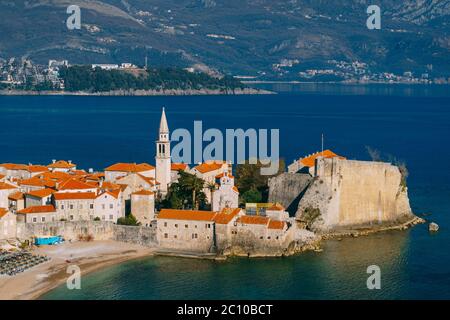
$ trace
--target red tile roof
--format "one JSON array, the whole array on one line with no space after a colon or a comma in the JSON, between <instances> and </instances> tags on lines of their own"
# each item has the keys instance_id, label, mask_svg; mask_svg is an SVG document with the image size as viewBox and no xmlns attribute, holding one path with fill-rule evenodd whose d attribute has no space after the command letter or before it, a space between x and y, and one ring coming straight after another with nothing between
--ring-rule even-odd
<instances>
[{"instance_id":1,"label":"red tile roof","mask_svg":"<svg viewBox=\"0 0 450 320\"><path fill-rule=\"evenodd\" d=\"M40 198L44 198L49 196L55 192L55 190L51 189L39 189L41 190L36 190L28 192L27 195L29 195Z\"/></svg>"},{"instance_id":2,"label":"red tile roof","mask_svg":"<svg viewBox=\"0 0 450 320\"><path fill-rule=\"evenodd\" d=\"M345 159L345 158L336 154L330 150L324 150L326 151L316 153L307 157L300 159L299 162L303 165L309 167L314 167L316 158L322 156L325 158L332 158L337 157L340 159Z\"/></svg>"},{"instance_id":3,"label":"red tile roof","mask_svg":"<svg viewBox=\"0 0 450 320\"><path fill-rule=\"evenodd\" d=\"M0 182L0 190L16 189L17 187L14 186L10 184L4 182Z\"/></svg>"},{"instance_id":4,"label":"red tile roof","mask_svg":"<svg viewBox=\"0 0 450 320\"><path fill-rule=\"evenodd\" d=\"M17 212L19 214L24 214L43 213L52 213L56 212L56 211L53 205L46 205L44 206L34 206L23 209Z\"/></svg>"},{"instance_id":5,"label":"red tile roof","mask_svg":"<svg viewBox=\"0 0 450 320\"><path fill-rule=\"evenodd\" d=\"M223 163L217 162L213 162L209 163L204 163L200 164L195 167L194 167L197 171L201 173L205 173L221 169L223 165Z\"/></svg>"},{"instance_id":6,"label":"red tile roof","mask_svg":"<svg viewBox=\"0 0 450 320\"><path fill-rule=\"evenodd\" d=\"M252 224L267 225L270 219L267 217L257 216L253 216L245 215L238 218L237 222L245 224Z\"/></svg>"},{"instance_id":7,"label":"red tile roof","mask_svg":"<svg viewBox=\"0 0 450 320\"><path fill-rule=\"evenodd\" d=\"M14 193L9 195L8 198L8 199L17 201L20 200L24 199L24 194L21 192L16 192Z\"/></svg>"},{"instance_id":8,"label":"red tile roof","mask_svg":"<svg viewBox=\"0 0 450 320\"><path fill-rule=\"evenodd\" d=\"M74 179L69 179L58 186L58 190L75 190L92 189L96 187L91 184L90 184Z\"/></svg>"},{"instance_id":9,"label":"red tile roof","mask_svg":"<svg viewBox=\"0 0 450 320\"><path fill-rule=\"evenodd\" d=\"M20 181L20 185L33 186L38 187L42 187L53 188L56 186L56 182L49 179L43 179L37 176L36 176L29 179L22 180Z\"/></svg>"},{"instance_id":10,"label":"red tile roof","mask_svg":"<svg viewBox=\"0 0 450 320\"><path fill-rule=\"evenodd\" d=\"M8 170L27 170L27 167L29 166L22 164L4 163L5 164L0 164L0 167L3 167Z\"/></svg>"},{"instance_id":11,"label":"red tile roof","mask_svg":"<svg viewBox=\"0 0 450 320\"><path fill-rule=\"evenodd\" d=\"M92 200L97 198L97 194L93 192L77 192L75 193L70 192L66 193L56 193L54 194L55 200L59 201L62 200Z\"/></svg>"},{"instance_id":12,"label":"red tile roof","mask_svg":"<svg viewBox=\"0 0 450 320\"><path fill-rule=\"evenodd\" d=\"M40 165L31 165L27 166L27 171L32 173L41 172L47 172L48 170L48 168L44 166Z\"/></svg>"},{"instance_id":13,"label":"red tile roof","mask_svg":"<svg viewBox=\"0 0 450 320\"><path fill-rule=\"evenodd\" d=\"M222 178L225 174L225 172L223 172L215 176L216 179L218 179ZM228 173L228 177L233 178L235 177L231 174L229 173Z\"/></svg>"},{"instance_id":14,"label":"red tile roof","mask_svg":"<svg viewBox=\"0 0 450 320\"><path fill-rule=\"evenodd\" d=\"M188 168L187 164L181 163L172 163L171 166L171 170L173 171L186 170L187 166Z\"/></svg>"},{"instance_id":15,"label":"red tile roof","mask_svg":"<svg viewBox=\"0 0 450 320\"><path fill-rule=\"evenodd\" d=\"M2 218L9 212L8 210L4 208L0 208L0 218Z\"/></svg>"},{"instance_id":16,"label":"red tile roof","mask_svg":"<svg viewBox=\"0 0 450 320\"><path fill-rule=\"evenodd\" d=\"M70 169L76 167L76 165L67 161L61 160L60 160L48 165L48 168L51 168L56 169L54 168L61 169Z\"/></svg>"},{"instance_id":17,"label":"red tile roof","mask_svg":"<svg viewBox=\"0 0 450 320\"><path fill-rule=\"evenodd\" d=\"M269 225L268 223L268 228L271 229L280 229L280 230L284 229L285 223L284 221L270 220Z\"/></svg>"},{"instance_id":18,"label":"red tile roof","mask_svg":"<svg viewBox=\"0 0 450 320\"><path fill-rule=\"evenodd\" d=\"M112 165L105 169L105 171L109 171L130 172L140 172L147 171L155 169L152 165L145 163L138 164L134 163L118 163L113 165Z\"/></svg>"},{"instance_id":19,"label":"red tile roof","mask_svg":"<svg viewBox=\"0 0 450 320\"><path fill-rule=\"evenodd\" d=\"M274 204L268 208L267 209L267 210L274 211L284 211L285 209L281 204L277 203Z\"/></svg>"},{"instance_id":20,"label":"red tile roof","mask_svg":"<svg viewBox=\"0 0 450 320\"><path fill-rule=\"evenodd\" d=\"M209 211L182 210L174 209L162 209L158 215L158 219L172 219L181 220L204 221L213 221L216 214L215 212Z\"/></svg>"},{"instance_id":21,"label":"red tile roof","mask_svg":"<svg viewBox=\"0 0 450 320\"><path fill-rule=\"evenodd\" d=\"M227 224L236 216L240 213L241 209L239 208L233 208L235 209L229 208L224 208L219 214L218 212L214 218L214 221L218 224Z\"/></svg>"},{"instance_id":22,"label":"red tile roof","mask_svg":"<svg viewBox=\"0 0 450 320\"><path fill-rule=\"evenodd\" d=\"M151 191L147 190L142 190L132 193L132 195L145 195L149 196L150 195L154 195L155 193Z\"/></svg>"}]
</instances>

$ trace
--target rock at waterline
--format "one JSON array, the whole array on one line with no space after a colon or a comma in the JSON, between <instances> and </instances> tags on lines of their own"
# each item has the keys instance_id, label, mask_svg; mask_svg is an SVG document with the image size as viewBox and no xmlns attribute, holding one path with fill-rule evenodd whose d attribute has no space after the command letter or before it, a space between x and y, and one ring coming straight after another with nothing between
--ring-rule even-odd
<instances>
[{"instance_id":1,"label":"rock at waterline","mask_svg":"<svg viewBox=\"0 0 450 320\"><path fill-rule=\"evenodd\" d=\"M429 224L429 231L432 232L437 232L439 229L439 225L433 222Z\"/></svg>"}]
</instances>

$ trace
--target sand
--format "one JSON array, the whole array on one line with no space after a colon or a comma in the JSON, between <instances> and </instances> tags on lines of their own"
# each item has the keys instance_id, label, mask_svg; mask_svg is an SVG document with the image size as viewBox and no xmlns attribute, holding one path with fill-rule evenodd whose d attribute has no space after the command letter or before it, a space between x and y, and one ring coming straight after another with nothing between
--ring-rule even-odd
<instances>
[{"instance_id":1,"label":"sand","mask_svg":"<svg viewBox=\"0 0 450 320\"><path fill-rule=\"evenodd\" d=\"M79 242L69 243L53 246L44 246L32 251L36 254L47 255L51 260L30 269L20 274L13 276L0 276L0 300L25 300L36 299L43 294L60 285L65 283L70 274L67 273L67 267L71 265L77 265L81 270L82 275L112 265L134 259L152 255L155 249L130 244L112 241L96 241L94 242Z\"/></svg>"}]
</instances>

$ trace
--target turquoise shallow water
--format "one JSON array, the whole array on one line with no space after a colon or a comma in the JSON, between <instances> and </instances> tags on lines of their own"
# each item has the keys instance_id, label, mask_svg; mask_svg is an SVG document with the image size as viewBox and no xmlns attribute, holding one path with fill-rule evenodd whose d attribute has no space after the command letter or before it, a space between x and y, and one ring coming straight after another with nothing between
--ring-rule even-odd
<instances>
[{"instance_id":1,"label":"turquoise shallow water","mask_svg":"<svg viewBox=\"0 0 450 320\"><path fill-rule=\"evenodd\" d=\"M448 230L450 223L450 95L441 86L435 96L430 88L415 87L391 91L376 90L338 91L328 88L324 96L318 92L280 94L275 96L199 97L0 97L0 162L47 163L54 159L71 159L83 168L103 168L117 161L152 162L161 106L166 105L170 128L193 128L193 120L203 120L204 128L280 128L280 153L289 163L295 158L320 150L320 134L325 133L325 146L351 159L368 159L366 145L378 149L388 158L393 156L406 162L410 172L408 183L412 207L415 212L432 214L427 217L440 224L441 230L436 235L429 235L425 224L404 232L396 231L361 238L326 242L322 253L307 253L294 257L278 259L234 259L224 262L217 262L158 257L133 261L105 269L83 277L81 290L69 291L63 286L45 295L44 299L324 299L382 299L450 299L450 238ZM382 290L370 291L366 288L366 268L373 264L380 266L382 274Z\"/></svg>"}]
</instances>

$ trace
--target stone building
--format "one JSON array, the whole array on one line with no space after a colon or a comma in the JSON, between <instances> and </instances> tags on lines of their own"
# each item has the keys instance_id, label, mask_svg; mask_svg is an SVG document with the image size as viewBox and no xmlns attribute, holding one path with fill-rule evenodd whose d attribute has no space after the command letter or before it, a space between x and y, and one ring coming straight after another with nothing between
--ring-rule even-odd
<instances>
[{"instance_id":1,"label":"stone building","mask_svg":"<svg viewBox=\"0 0 450 320\"><path fill-rule=\"evenodd\" d=\"M219 179L219 188L213 191L211 197L212 211L220 211L225 208L237 208L239 203L239 192L237 188L234 184L234 178L227 170L215 177Z\"/></svg>"},{"instance_id":2,"label":"stone building","mask_svg":"<svg viewBox=\"0 0 450 320\"><path fill-rule=\"evenodd\" d=\"M18 191L13 193L8 196L8 207L11 212L14 213L25 208L25 198L23 193Z\"/></svg>"},{"instance_id":3,"label":"stone building","mask_svg":"<svg viewBox=\"0 0 450 320\"><path fill-rule=\"evenodd\" d=\"M134 163L117 163L112 165L105 169L105 180L111 182L116 182L117 178L124 177L130 174L139 174L145 177L150 177L155 179L156 175L155 171L155 167L149 164L145 163L138 164Z\"/></svg>"},{"instance_id":4,"label":"stone building","mask_svg":"<svg viewBox=\"0 0 450 320\"><path fill-rule=\"evenodd\" d=\"M225 171L232 172L232 165L224 161L212 160L208 160L203 163L199 164L191 169L190 173L195 175L205 181L205 186L203 191L207 198L208 202L212 203L212 192L209 186L216 183L216 177L224 173Z\"/></svg>"},{"instance_id":5,"label":"stone building","mask_svg":"<svg viewBox=\"0 0 450 320\"><path fill-rule=\"evenodd\" d=\"M36 206L30 207L17 211L17 222L28 223L42 223L59 221L57 212L53 205L48 205L44 206Z\"/></svg>"},{"instance_id":6,"label":"stone building","mask_svg":"<svg viewBox=\"0 0 450 320\"><path fill-rule=\"evenodd\" d=\"M9 195L18 191L18 190L17 186L15 186L9 183L1 182L0 183L0 207L3 208L9 208L9 203L8 199Z\"/></svg>"},{"instance_id":7,"label":"stone building","mask_svg":"<svg viewBox=\"0 0 450 320\"><path fill-rule=\"evenodd\" d=\"M155 219L155 193L149 190L141 190L131 194L131 212L141 224L143 226L150 226L151 222Z\"/></svg>"},{"instance_id":8,"label":"stone building","mask_svg":"<svg viewBox=\"0 0 450 320\"><path fill-rule=\"evenodd\" d=\"M105 191L97 195L94 201L94 211L93 215L99 218L103 221L117 222L118 218L125 217L124 212L122 212L122 206L120 194L120 189L115 192Z\"/></svg>"},{"instance_id":9,"label":"stone building","mask_svg":"<svg viewBox=\"0 0 450 320\"><path fill-rule=\"evenodd\" d=\"M54 194L55 204L58 220L63 219L67 221L94 220L95 216L95 199L97 198L97 194L94 192L81 192L71 193L72 192L61 193L59 192Z\"/></svg>"},{"instance_id":10,"label":"stone building","mask_svg":"<svg viewBox=\"0 0 450 320\"><path fill-rule=\"evenodd\" d=\"M56 191L52 189L39 189L41 190L36 190L25 193L24 197L25 199L25 207L37 206L41 206L53 204L52 198L52 194Z\"/></svg>"},{"instance_id":11,"label":"stone building","mask_svg":"<svg viewBox=\"0 0 450 320\"><path fill-rule=\"evenodd\" d=\"M330 150L325 150L322 152L318 152L299 159L294 161L291 165L288 166L288 172L293 173L308 173L312 176L315 176L315 171L314 173L316 159L320 157L327 158L334 158L345 159L345 158L336 154Z\"/></svg>"},{"instance_id":12,"label":"stone building","mask_svg":"<svg viewBox=\"0 0 450 320\"><path fill-rule=\"evenodd\" d=\"M76 164L73 164L71 160L67 161L63 160L55 161L57 160L52 160L52 163L47 166L50 171L55 172L63 172L67 173L71 171L76 170Z\"/></svg>"},{"instance_id":13,"label":"stone building","mask_svg":"<svg viewBox=\"0 0 450 320\"><path fill-rule=\"evenodd\" d=\"M157 239L160 247L164 249L185 251L190 252L201 252L203 253L214 252L215 243L214 232L214 218L216 213L208 211L177 210L173 209L164 209L158 214L157 221Z\"/></svg>"},{"instance_id":14,"label":"stone building","mask_svg":"<svg viewBox=\"0 0 450 320\"><path fill-rule=\"evenodd\" d=\"M5 208L0 208L0 240L12 239L16 237L16 216L12 212Z\"/></svg>"}]
</instances>

